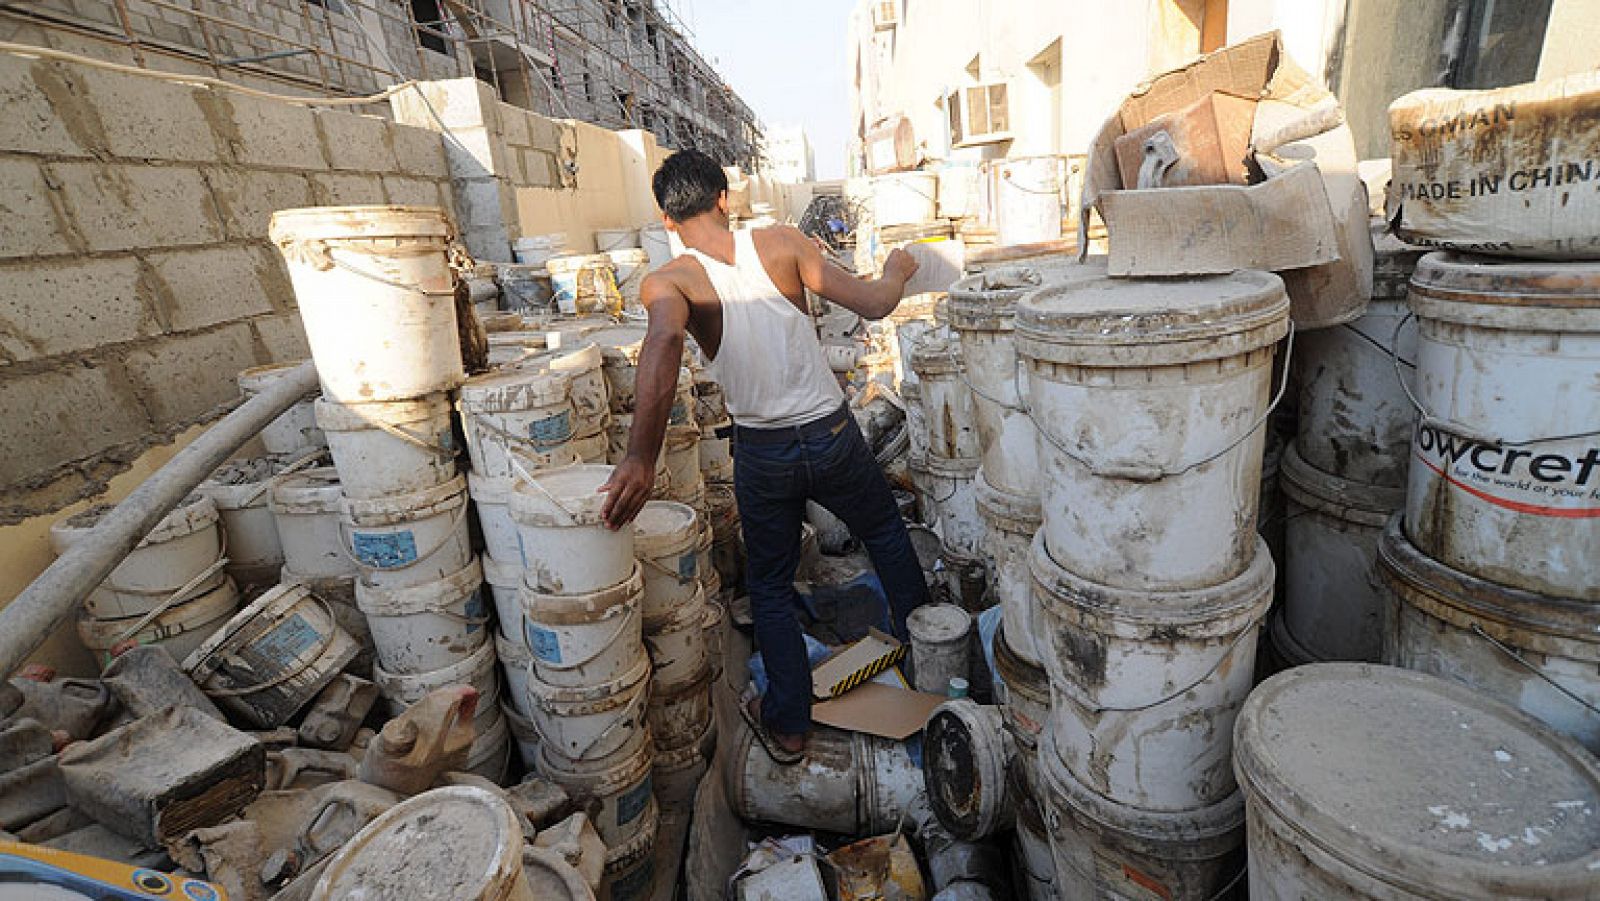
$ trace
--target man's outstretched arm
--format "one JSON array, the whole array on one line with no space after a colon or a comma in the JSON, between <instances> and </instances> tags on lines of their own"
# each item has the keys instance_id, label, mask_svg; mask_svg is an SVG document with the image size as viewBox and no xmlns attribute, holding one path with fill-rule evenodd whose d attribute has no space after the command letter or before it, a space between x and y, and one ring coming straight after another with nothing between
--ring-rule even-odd
<instances>
[{"instance_id":1,"label":"man's outstretched arm","mask_svg":"<svg viewBox=\"0 0 1600 901\"><path fill-rule=\"evenodd\" d=\"M608 493L602 514L612 530L628 526L649 499L654 485L656 469L680 373L690 305L679 288L666 278L653 274L646 277L641 286L641 301L648 313L649 322L636 373L636 405L626 456L616 467L612 477L603 489Z\"/></svg>"},{"instance_id":2,"label":"man's outstretched arm","mask_svg":"<svg viewBox=\"0 0 1600 901\"><path fill-rule=\"evenodd\" d=\"M785 239L796 254L802 283L811 291L870 320L879 320L892 313L902 299L906 285L919 266L911 255L898 248L891 252L884 264L884 275L879 279L865 280L857 277L825 258L818 247L798 229L784 228Z\"/></svg>"}]
</instances>

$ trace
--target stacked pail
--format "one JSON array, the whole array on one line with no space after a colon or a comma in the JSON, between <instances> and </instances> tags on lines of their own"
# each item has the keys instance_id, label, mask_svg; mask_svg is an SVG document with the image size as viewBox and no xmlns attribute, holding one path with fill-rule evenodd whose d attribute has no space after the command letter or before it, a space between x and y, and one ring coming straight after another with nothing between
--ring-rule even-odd
<instances>
[{"instance_id":1,"label":"stacked pail","mask_svg":"<svg viewBox=\"0 0 1600 901\"><path fill-rule=\"evenodd\" d=\"M971 581L970 574L983 566L980 555L984 528L977 510L977 474L980 463L980 446L972 392L963 374L959 342L932 331L912 346L909 364L915 376L927 444L926 458L912 458L910 465L914 473L920 470L935 509L936 526L941 538L941 553L950 582L947 586L953 598L964 602L962 581Z\"/></svg>"},{"instance_id":2,"label":"stacked pail","mask_svg":"<svg viewBox=\"0 0 1600 901\"><path fill-rule=\"evenodd\" d=\"M1027 378L1023 392L1036 429L1043 520L1030 555L1035 594L1035 647L1050 677L1049 719L1039 734L1038 765L1060 896L1210 899L1236 878L1242 865L1243 805L1230 769L1231 726L1251 686L1257 638L1271 601L1274 566L1255 530L1265 424L1271 407L1274 346L1288 333L1289 302L1278 276L1243 270L1226 276L1162 280L1113 279L1098 274L1042 288L1019 301L1015 318L1016 350Z\"/></svg>"},{"instance_id":3,"label":"stacked pail","mask_svg":"<svg viewBox=\"0 0 1600 901\"><path fill-rule=\"evenodd\" d=\"M510 504L524 566L522 600L524 639L533 659L526 681L528 708L540 738L538 770L590 811L597 830L616 860L608 859L606 879L611 881L628 877L634 856L621 849L653 844L659 812L650 781L656 753L648 722L652 667L642 639L645 569L635 558L634 531L608 529L601 515L606 496L599 490L611 476L611 467L581 465L535 473L514 483Z\"/></svg>"}]
</instances>

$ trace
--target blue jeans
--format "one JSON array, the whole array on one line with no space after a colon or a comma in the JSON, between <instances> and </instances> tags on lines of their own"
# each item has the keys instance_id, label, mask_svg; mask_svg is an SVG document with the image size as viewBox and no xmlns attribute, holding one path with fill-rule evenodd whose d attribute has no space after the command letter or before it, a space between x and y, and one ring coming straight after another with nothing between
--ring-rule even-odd
<instances>
[{"instance_id":1,"label":"blue jeans","mask_svg":"<svg viewBox=\"0 0 1600 901\"><path fill-rule=\"evenodd\" d=\"M769 676L769 687L762 703L762 720L768 729L781 735L809 732L812 694L809 661L796 613L801 603L793 584L800 557L801 528L808 500L815 501L843 521L865 547L888 598L893 633L906 641L906 618L913 609L930 601L926 580L889 486L853 418L847 417L832 429L785 430L789 435L778 441L767 435L759 442L739 439L747 430L735 432L735 490L747 555L747 580L757 645Z\"/></svg>"}]
</instances>

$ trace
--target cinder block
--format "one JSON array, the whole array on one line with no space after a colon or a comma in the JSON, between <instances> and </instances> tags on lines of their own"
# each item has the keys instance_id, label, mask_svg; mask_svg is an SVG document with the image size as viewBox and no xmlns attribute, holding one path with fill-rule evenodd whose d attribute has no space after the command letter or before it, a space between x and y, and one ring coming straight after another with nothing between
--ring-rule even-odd
<instances>
[{"instance_id":1,"label":"cinder block","mask_svg":"<svg viewBox=\"0 0 1600 901\"><path fill-rule=\"evenodd\" d=\"M327 169L316 127L315 116L309 107L220 90L211 92L224 117L218 126L231 147L235 159L247 165L315 170Z\"/></svg>"},{"instance_id":2,"label":"cinder block","mask_svg":"<svg viewBox=\"0 0 1600 901\"><path fill-rule=\"evenodd\" d=\"M264 349L269 358L268 362L293 362L310 358L310 352L304 331L303 323L297 311L260 317L251 321L259 347Z\"/></svg>"},{"instance_id":3,"label":"cinder block","mask_svg":"<svg viewBox=\"0 0 1600 901\"><path fill-rule=\"evenodd\" d=\"M149 342L126 354L122 360L131 384L159 429L196 421L216 407L239 397L235 377L239 371L259 364L263 355L256 352L254 333L249 323L234 323L212 331L175 335Z\"/></svg>"},{"instance_id":4,"label":"cinder block","mask_svg":"<svg viewBox=\"0 0 1600 901\"><path fill-rule=\"evenodd\" d=\"M224 235L213 200L199 171L192 168L86 162L58 162L49 165L50 174L59 185L76 229L93 252L215 243Z\"/></svg>"},{"instance_id":5,"label":"cinder block","mask_svg":"<svg viewBox=\"0 0 1600 901\"><path fill-rule=\"evenodd\" d=\"M116 446L141 440L152 429L141 405L118 370L69 362L56 369L21 375L0 369L0 417L8 426L0 431L0 484L15 485L50 470L68 460L85 458Z\"/></svg>"},{"instance_id":6,"label":"cinder block","mask_svg":"<svg viewBox=\"0 0 1600 901\"><path fill-rule=\"evenodd\" d=\"M206 169L205 174L220 212L227 236L231 239L265 239L271 214L279 210L310 206L314 201L310 182L305 174L233 168Z\"/></svg>"},{"instance_id":7,"label":"cinder block","mask_svg":"<svg viewBox=\"0 0 1600 901\"><path fill-rule=\"evenodd\" d=\"M498 127L495 113L498 100L491 86L477 78L466 77L417 83L420 90L410 89L391 95L390 102L396 121L409 125L437 130L439 120L452 129L461 128Z\"/></svg>"},{"instance_id":8,"label":"cinder block","mask_svg":"<svg viewBox=\"0 0 1600 901\"><path fill-rule=\"evenodd\" d=\"M0 349L14 362L79 351L160 334L160 326L146 300L152 287L142 279L138 261L131 257L76 258L18 263L0 269Z\"/></svg>"},{"instance_id":9,"label":"cinder block","mask_svg":"<svg viewBox=\"0 0 1600 901\"><path fill-rule=\"evenodd\" d=\"M98 132L98 123L83 123L80 117L70 117L80 102L71 89L62 67L54 63L6 54L0 56L0 108L5 112L0 117L0 150L28 153L71 155L83 155L87 149L77 140L80 135L87 139Z\"/></svg>"},{"instance_id":10,"label":"cinder block","mask_svg":"<svg viewBox=\"0 0 1600 901\"><path fill-rule=\"evenodd\" d=\"M390 203L402 205L445 206L444 192L441 188L441 183L433 180L395 176L384 176L382 180Z\"/></svg>"},{"instance_id":11,"label":"cinder block","mask_svg":"<svg viewBox=\"0 0 1600 901\"><path fill-rule=\"evenodd\" d=\"M55 192L51 190L38 163L26 158L0 156L0 257L29 257L71 252L79 247L80 243L54 201Z\"/></svg>"},{"instance_id":12,"label":"cinder block","mask_svg":"<svg viewBox=\"0 0 1600 901\"><path fill-rule=\"evenodd\" d=\"M527 110L502 102L496 102L496 115L499 121L501 138L506 144L514 146L527 146L531 141Z\"/></svg>"},{"instance_id":13,"label":"cinder block","mask_svg":"<svg viewBox=\"0 0 1600 901\"><path fill-rule=\"evenodd\" d=\"M349 173L320 173L310 176L316 205L338 206L388 203L381 178L377 175Z\"/></svg>"},{"instance_id":14,"label":"cinder block","mask_svg":"<svg viewBox=\"0 0 1600 901\"><path fill-rule=\"evenodd\" d=\"M189 162L213 162L220 158L219 142L200 103L207 91L189 86L145 77L78 66L73 72L100 121L107 151L118 157Z\"/></svg>"},{"instance_id":15,"label":"cinder block","mask_svg":"<svg viewBox=\"0 0 1600 901\"><path fill-rule=\"evenodd\" d=\"M444 136L444 145L451 176L455 178L478 178L505 174L509 167L506 145L486 128L452 128L451 133Z\"/></svg>"},{"instance_id":16,"label":"cinder block","mask_svg":"<svg viewBox=\"0 0 1600 901\"><path fill-rule=\"evenodd\" d=\"M449 178L449 168L445 154L442 135L438 132L410 126L390 123L391 137L399 168L407 174L438 178Z\"/></svg>"},{"instance_id":17,"label":"cinder block","mask_svg":"<svg viewBox=\"0 0 1600 901\"><path fill-rule=\"evenodd\" d=\"M262 259L253 247L232 245L148 255L146 259L153 270L171 330L179 333L273 312L275 308L262 282Z\"/></svg>"},{"instance_id":18,"label":"cinder block","mask_svg":"<svg viewBox=\"0 0 1600 901\"><path fill-rule=\"evenodd\" d=\"M328 160L332 169L372 172L388 172L398 168L395 153L389 142L388 122L384 119L336 110L321 110L316 113L316 120L321 130Z\"/></svg>"}]
</instances>

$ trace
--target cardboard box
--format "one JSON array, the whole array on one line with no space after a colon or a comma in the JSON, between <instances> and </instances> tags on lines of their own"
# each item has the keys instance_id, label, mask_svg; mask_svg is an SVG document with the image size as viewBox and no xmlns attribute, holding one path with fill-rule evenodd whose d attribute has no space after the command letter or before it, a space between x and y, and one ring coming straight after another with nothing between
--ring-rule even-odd
<instances>
[{"instance_id":1,"label":"cardboard box","mask_svg":"<svg viewBox=\"0 0 1600 901\"><path fill-rule=\"evenodd\" d=\"M1591 72L1556 80L1485 91L1423 90L1399 98L1390 107L1392 174L1386 216L1396 234L1410 244L1487 254L1557 260L1600 259L1600 73Z\"/></svg>"},{"instance_id":2,"label":"cardboard box","mask_svg":"<svg viewBox=\"0 0 1600 901\"><path fill-rule=\"evenodd\" d=\"M1145 160L1144 143L1157 134L1166 134L1179 157L1156 183L1163 187L1174 187L1231 184L1242 185L1248 183L1246 161L1256 109L1256 100L1223 93L1211 93L1181 110L1158 116L1146 124L1132 128L1113 142L1123 185L1136 185Z\"/></svg>"},{"instance_id":3,"label":"cardboard box","mask_svg":"<svg viewBox=\"0 0 1600 901\"><path fill-rule=\"evenodd\" d=\"M1091 142L1079 223L1085 229L1097 209L1110 234L1108 270L1112 276L1170 276L1223 273L1245 268L1268 268L1282 275L1291 298L1294 323L1302 329L1327 327L1360 318L1371 295L1372 249L1366 225L1368 199L1357 170L1353 139L1333 96L1288 58L1276 31L1209 54L1182 68L1156 77L1129 96ZM1215 92L1258 99L1247 160L1260 181L1250 184L1132 190L1123 181L1115 151L1116 140L1164 115L1187 109Z\"/></svg>"},{"instance_id":4,"label":"cardboard box","mask_svg":"<svg viewBox=\"0 0 1600 901\"><path fill-rule=\"evenodd\" d=\"M813 695L816 700L823 701L840 695L864 683L896 663L905 656L907 648L894 637L875 629L870 629L867 636L846 647L813 668Z\"/></svg>"}]
</instances>

